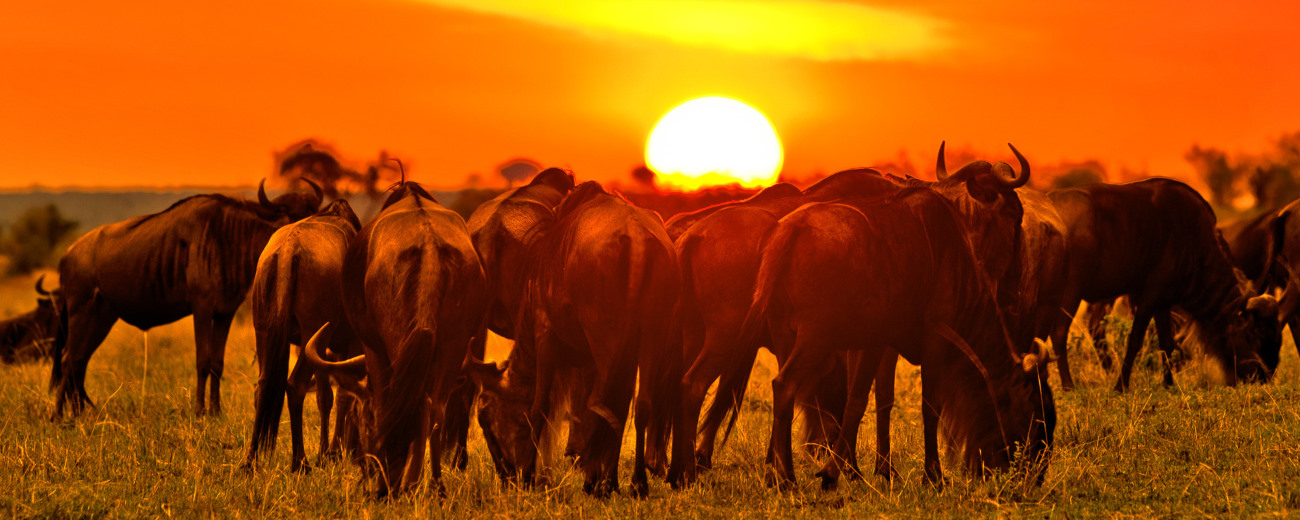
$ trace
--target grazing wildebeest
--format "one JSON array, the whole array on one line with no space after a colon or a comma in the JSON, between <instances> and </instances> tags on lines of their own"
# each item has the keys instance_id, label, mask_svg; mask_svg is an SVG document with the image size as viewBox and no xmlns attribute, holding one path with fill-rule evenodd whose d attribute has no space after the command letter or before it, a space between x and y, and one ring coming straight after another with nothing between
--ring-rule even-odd
<instances>
[{"instance_id":1,"label":"grazing wildebeest","mask_svg":"<svg viewBox=\"0 0 1300 520\"><path fill-rule=\"evenodd\" d=\"M339 363L320 363L317 349L308 344L308 360L319 370L329 370L346 386L347 372L364 365L366 382L362 400L366 453L378 462L379 478L378 495L398 494L418 484L424 466L424 444L427 438L433 485L441 491L441 452L446 405L456 385L464 384L463 369L468 358L471 339L482 327L487 305L486 279L462 217L440 206L420 184L405 181L396 186L377 215L352 239L343 263L343 298L348 321L364 346L364 354Z\"/></svg>"},{"instance_id":2,"label":"grazing wildebeest","mask_svg":"<svg viewBox=\"0 0 1300 520\"><path fill-rule=\"evenodd\" d=\"M209 412L220 415L220 381L223 372L226 341L233 316L251 286L258 257L274 230L315 213L322 201L321 188L309 181L315 194L289 192L269 201L262 182L256 203L214 194L189 197L158 213L98 227L74 242L59 263L62 296L59 300L60 331L56 338L51 383L57 394L54 418L62 417L65 402L77 416L90 401L84 387L87 362L119 319L144 330L194 315L197 381L193 405L197 415L204 414L207 382L211 381Z\"/></svg>"},{"instance_id":3,"label":"grazing wildebeest","mask_svg":"<svg viewBox=\"0 0 1300 520\"><path fill-rule=\"evenodd\" d=\"M1134 360L1142 346L1149 323L1154 317L1161 349L1165 354L1164 385L1174 384L1168 356L1174 349L1170 312L1176 306L1187 312L1198 326L1206 350L1222 364L1228 384L1233 385L1240 379L1267 380L1276 364L1269 365L1260 355L1278 348L1269 346L1281 343L1276 324L1277 302L1271 296L1254 294L1247 279L1232 265L1227 248L1215 228L1215 216L1207 202L1195 190L1177 181L1157 178L1121 185L1098 184L1050 192L1049 196L1068 228L1069 274L1061 319L1069 319L1082 300L1091 302L1129 295L1135 316L1116 390L1127 390ZM1064 345L1068 327L1056 327L1052 340L1053 345ZM1057 355L1064 358L1066 349L1057 349Z\"/></svg>"},{"instance_id":4,"label":"grazing wildebeest","mask_svg":"<svg viewBox=\"0 0 1300 520\"><path fill-rule=\"evenodd\" d=\"M476 208L466 225L487 277L489 298L487 328L498 335L511 340L515 339L515 314L524 291L526 264L531 245L539 235L537 225L554 220L554 209L574 185L572 173L556 168L549 168L535 176L528 185L506 192ZM446 442L455 442L452 457L453 466L463 469L468 462L466 447L469 425L469 416L475 389L472 385L467 385L454 396L447 409L448 427L444 434L454 436ZM480 331L471 346L471 354L477 359L484 359L487 333ZM582 436L570 434L572 447Z\"/></svg>"},{"instance_id":5,"label":"grazing wildebeest","mask_svg":"<svg viewBox=\"0 0 1300 520\"><path fill-rule=\"evenodd\" d=\"M49 355L49 345L55 338L58 325L58 317L52 292L43 288L43 281L46 275L41 275L34 284L38 296L36 309L5 320L0 321L0 359L6 364L23 361L43 359Z\"/></svg>"},{"instance_id":6,"label":"grazing wildebeest","mask_svg":"<svg viewBox=\"0 0 1300 520\"><path fill-rule=\"evenodd\" d=\"M849 196L891 192L899 189L895 182L870 169L839 171L801 193L779 183L740 203L731 203L695 212L704 215L676 239L676 249L683 278L680 321L683 333L683 356L689 367L682 377L679 407L674 423L674 452L668 479L675 487L693 482L698 466L710 467L717 432L728 414L732 419L726 428L729 434L745 391L759 346L771 344L762 336L753 344L740 344L737 340L753 294L763 238L779 219L802 204ZM841 384L847 376L842 361L828 365L829 383L803 403L810 443L828 445L838 433L837 419L843 408L845 388ZM717 390L697 436L696 429L706 391L715 379L719 380Z\"/></svg>"},{"instance_id":7,"label":"grazing wildebeest","mask_svg":"<svg viewBox=\"0 0 1300 520\"><path fill-rule=\"evenodd\" d=\"M525 293L517 315L516 342L503 372L490 365L476 367L483 388L478 418L498 474L505 481L521 477L526 483L533 480L539 452L547 452L548 430L556 420L551 391L567 396L574 394L560 386L574 383L556 374L577 369L591 376L584 402L573 403L586 440L577 461L586 476L584 492L604 497L618 489L618 461L623 429L640 370L640 388L636 405L636 464L632 479L632 494L642 496L649 492L643 447L651 413L668 414L680 375L680 359L671 346L680 280L675 254L659 217L605 191L599 184L589 182L578 185L556 209L554 223L548 224L530 250ZM652 407L649 399L662 399Z\"/></svg>"},{"instance_id":8,"label":"grazing wildebeest","mask_svg":"<svg viewBox=\"0 0 1300 520\"><path fill-rule=\"evenodd\" d=\"M1253 284L1254 289L1261 294L1269 294L1286 287L1288 274L1285 269L1280 269L1281 263L1270 262L1275 251L1273 227L1279 214L1278 210L1269 210L1256 215L1218 224L1218 229L1222 232L1231 261ZM1113 362L1106 333L1105 317L1111 313L1116 300L1103 300L1088 303L1084 317L1102 366L1108 370ZM1190 320L1185 314L1174 312L1171 316L1176 345L1181 345L1190 331L1183 325ZM1281 313L1280 323L1287 323L1286 313ZM1280 308L1287 308L1286 300L1279 303ZM1269 353L1261 352L1261 356L1267 358Z\"/></svg>"},{"instance_id":9,"label":"grazing wildebeest","mask_svg":"<svg viewBox=\"0 0 1300 520\"><path fill-rule=\"evenodd\" d=\"M937 444L939 420L943 416L948 435L960 447L967 470L1008 468L1017 448L1033 461L1051 445L1055 422L1054 403L1035 354L1021 357L1014 350L993 292L992 283L976 256L958 210L944 197L927 188L909 188L881 198L806 205L783 218L764 245L758 281L742 337L754 338L765 324L777 349L787 354L774 383L774 415L768 458L776 483L784 488L795 481L789 435L794 404L824 377L822 367L838 350L853 349L866 360L858 366L876 367L888 346L922 368L922 384L926 475L933 483L942 480ZM824 487L833 486L840 468L834 456L821 475ZM860 420L861 412L852 417L846 408L845 423Z\"/></svg>"},{"instance_id":10,"label":"grazing wildebeest","mask_svg":"<svg viewBox=\"0 0 1300 520\"><path fill-rule=\"evenodd\" d=\"M1271 243L1271 251L1265 272L1273 276L1264 277L1283 289L1279 310L1279 320L1281 324L1290 326L1292 336L1300 352L1300 200L1289 204L1277 212L1270 225ZM1280 351L1277 357L1265 352L1265 359L1280 357Z\"/></svg>"},{"instance_id":11,"label":"grazing wildebeest","mask_svg":"<svg viewBox=\"0 0 1300 520\"><path fill-rule=\"evenodd\" d=\"M281 414L288 388L292 444L292 471L306 470L302 431L302 408L305 394L310 391L314 372L299 362L290 377L290 343L301 345L326 322L334 324L329 349L343 356L360 355L360 347L346 321L341 287L344 258L350 241L360 228L360 223L347 201L339 198L311 217L282 227L273 234L259 258L251 294L251 306L260 372L257 388L253 429L245 466L253 466L262 448L274 452ZM320 451L322 459L331 449L337 452L349 398L341 396L334 445L330 445L329 420L333 403L333 394L327 377L317 377L315 386L321 422Z\"/></svg>"}]
</instances>

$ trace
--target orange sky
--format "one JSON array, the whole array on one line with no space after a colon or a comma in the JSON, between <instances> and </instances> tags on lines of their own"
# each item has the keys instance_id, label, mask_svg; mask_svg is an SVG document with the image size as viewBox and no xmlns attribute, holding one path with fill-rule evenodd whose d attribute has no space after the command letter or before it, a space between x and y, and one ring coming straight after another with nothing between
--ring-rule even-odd
<instances>
[{"instance_id":1,"label":"orange sky","mask_svg":"<svg viewBox=\"0 0 1300 520\"><path fill-rule=\"evenodd\" d=\"M623 179L640 161L650 127L670 108L695 96L724 95L747 102L769 116L786 148L785 169L796 177L893 159L902 148L926 171L939 141L1002 154L1008 140L1038 164L1099 157L1114 171L1123 166L1176 177L1191 174L1181 155L1195 142L1245 152L1263 150L1275 136L1300 129L1300 40L1294 33L1300 2L1073 2L886 1L856 3L786 0L719 0L690 4L675 0L528 2L518 0L224 1L82 1L0 3L0 187L250 184L271 170L271 152L307 136L331 142L352 159L369 159L385 148L405 159L416 179L450 187L474 171L490 179L497 164L517 156L574 169L580 178Z\"/></svg>"}]
</instances>

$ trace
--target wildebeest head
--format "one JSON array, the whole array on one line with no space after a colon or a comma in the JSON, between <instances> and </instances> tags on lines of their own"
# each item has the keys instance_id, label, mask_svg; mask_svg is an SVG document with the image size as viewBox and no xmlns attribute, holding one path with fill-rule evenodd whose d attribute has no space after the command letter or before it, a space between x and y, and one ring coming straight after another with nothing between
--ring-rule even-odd
<instances>
[{"instance_id":1,"label":"wildebeest head","mask_svg":"<svg viewBox=\"0 0 1300 520\"><path fill-rule=\"evenodd\" d=\"M530 424L530 412L532 401L523 385L511 381L507 374L508 362L502 366L470 360L466 367L469 377L481 387L478 406L478 420L496 470L500 478L505 482L517 479L525 484L531 482L535 473L538 448L533 441L533 427L538 425Z\"/></svg>"},{"instance_id":2,"label":"wildebeest head","mask_svg":"<svg viewBox=\"0 0 1300 520\"><path fill-rule=\"evenodd\" d=\"M48 355L50 342L54 340L59 322L55 300L58 296L58 290L50 291L45 289L43 285L45 275L40 275L35 284L35 289L38 294L36 309L7 320L0 321L0 357L7 363L27 359L39 359Z\"/></svg>"},{"instance_id":3,"label":"wildebeest head","mask_svg":"<svg viewBox=\"0 0 1300 520\"><path fill-rule=\"evenodd\" d=\"M1007 144L1020 163L1021 171L1018 176L1012 167L1004 162L991 163L981 160L973 161L949 175L945 162L945 144L941 142L936 165L937 182L933 187L954 203L967 222L977 254L990 274L998 277L1010 264L1017 252L1024 210L1015 190L1027 184L1030 177L1030 165L1014 146Z\"/></svg>"},{"instance_id":4,"label":"wildebeest head","mask_svg":"<svg viewBox=\"0 0 1300 520\"><path fill-rule=\"evenodd\" d=\"M269 199L265 191L265 178L259 183L258 194L258 201L266 209L287 215L293 221L301 220L315 214L323 201L324 195L321 187L303 176L302 180L308 184L313 190L313 194L309 194L293 191L282 194L273 200Z\"/></svg>"},{"instance_id":5,"label":"wildebeest head","mask_svg":"<svg viewBox=\"0 0 1300 520\"><path fill-rule=\"evenodd\" d=\"M1232 363L1233 367L1223 367L1227 375L1249 382L1266 382L1270 380L1279 362L1282 339L1282 325L1278 320L1278 301L1271 295L1256 295L1244 299L1238 307L1227 315L1227 324L1222 341L1226 341L1226 352L1230 354Z\"/></svg>"},{"instance_id":6,"label":"wildebeest head","mask_svg":"<svg viewBox=\"0 0 1300 520\"><path fill-rule=\"evenodd\" d=\"M1045 468L1054 440L1054 434L1057 418L1054 399L1048 380L1048 368L1054 360L1049 355L1045 344L1037 339L1032 352L1022 357L1020 369L1011 371L1020 391L1010 392L1009 410L1014 419L1010 425L1017 434L1024 433L1024 437L1013 440L1020 443L1017 460L1023 469L1029 470L1040 483L1045 474L1041 470Z\"/></svg>"}]
</instances>

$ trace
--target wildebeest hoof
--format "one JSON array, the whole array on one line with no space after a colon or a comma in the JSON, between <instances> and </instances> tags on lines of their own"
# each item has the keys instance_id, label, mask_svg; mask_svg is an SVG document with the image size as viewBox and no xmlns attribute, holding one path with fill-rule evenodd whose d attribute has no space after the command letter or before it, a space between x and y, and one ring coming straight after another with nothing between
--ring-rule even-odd
<instances>
[{"instance_id":1,"label":"wildebeest hoof","mask_svg":"<svg viewBox=\"0 0 1300 520\"><path fill-rule=\"evenodd\" d=\"M312 469L311 464L304 460L305 461L300 461L292 462L290 470L294 473L305 475L310 474Z\"/></svg>"},{"instance_id":2,"label":"wildebeest hoof","mask_svg":"<svg viewBox=\"0 0 1300 520\"><path fill-rule=\"evenodd\" d=\"M832 491L838 488L838 477L832 476L830 472L826 470L822 470L815 473L815 477L820 478L821 484L821 489L824 491Z\"/></svg>"},{"instance_id":3,"label":"wildebeest hoof","mask_svg":"<svg viewBox=\"0 0 1300 520\"><path fill-rule=\"evenodd\" d=\"M643 499L649 497L649 488L648 481L641 479L634 479L630 486L629 492L632 497L639 499Z\"/></svg>"}]
</instances>

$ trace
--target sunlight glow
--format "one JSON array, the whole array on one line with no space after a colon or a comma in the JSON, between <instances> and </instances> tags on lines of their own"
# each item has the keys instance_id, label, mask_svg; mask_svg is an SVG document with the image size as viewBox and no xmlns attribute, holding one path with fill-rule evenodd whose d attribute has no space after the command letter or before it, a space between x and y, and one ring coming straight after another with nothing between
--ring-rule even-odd
<instances>
[{"instance_id":1,"label":"sunlight glow","mask_svg":"<svg viewBox=\"0 0 1300 520\"><path fill-rule=\"evenodd\" d=\"M821 0L566 0L562 2L538 2L531 0L421 0L428 3L533 21L602 37L611 33L663 39L680 44L721 48L728 51L832 61L903 59L947 47L941 34L942 22L930 17L896 10L850 3Z\"/></svg>"},{"instance_id":2,"label":"sunlight glow","mask_svg":"<svg viewBox=\"0 0 1300 520\"><path fill-rule=\"evenodd\" d=\"M663 187L685 191L716 185L737 184L749 188L769 186L776 181L782 166L783 154L780 142L771 124L759 111L739 101L722 97L703 97L686 102L673 109L658 122L648 138L645 155L647 166L657 174L657 184Z\"/></svg>"}]
</instances>

